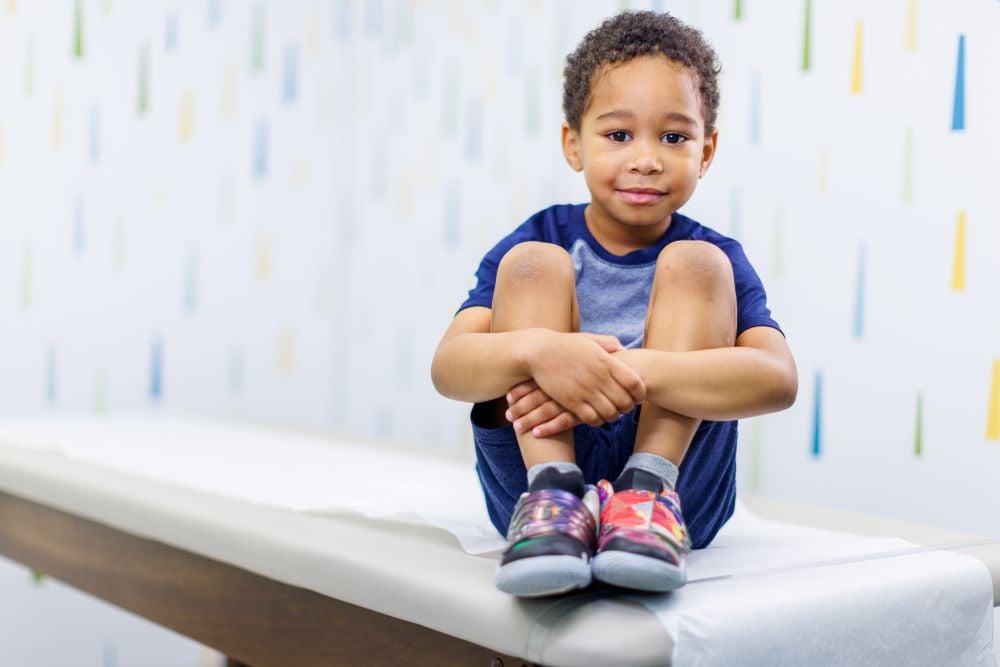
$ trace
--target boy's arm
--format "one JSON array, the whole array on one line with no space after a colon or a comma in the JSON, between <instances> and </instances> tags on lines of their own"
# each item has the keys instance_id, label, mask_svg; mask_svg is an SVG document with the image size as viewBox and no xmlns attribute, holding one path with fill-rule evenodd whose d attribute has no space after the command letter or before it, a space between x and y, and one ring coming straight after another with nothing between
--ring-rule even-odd
<instances>
[{"instance_id":1,"label":"boy's arm","mask_svg":"<svg viewBox=\"0 0 1000 667\"><path fill-rule=\"evenodd\" d=\"M622 349L616 337L585 333L562 333L544 329L528 329L490 334L492 311L484 307L471 307L460 312L446 331L436 351L431 369L434 386L443 396L467 402L483 402L503 396L514 386L532 378L582 421L596 425L612 420L645 398L645 388L638 373L610 353Z\"/></svg>"},{"instance_id":2,"label":"boy's arm","mask_svg":"<svg viewBox=\"0 0 1000 667\"><path fill-rule=\"evenodd\" d=\"M647 387L647 400L661 407L689 417L719 421L743 418L785 409L794 402L797 391L797 372L793 358L782 334L772 327L760 326L745 330L737 339L735 347L682 352L669 352L646 349L623 350L613 355L638 372ZM529 380L512 390L511 417L540 438L563 431L579 423L576 418Z\"/></svg>"},{"instance_id":3,"label":"boy's arm","mask_svg":"<svg viewBox=\"0 0 1000 667\"><path fill-rule=\"evenodd\" d=\"M683 352L669 352L646 349L625 350L615 355L640 374L647 386L647 400L668 410L693 418L720 421L745 418L786 409L794 403L797 394L798 378L795 363L784 337L778 330L767 326L758 326L746 330L737 338L735 347L720 348Z\"/></svg>"}]
</instances>

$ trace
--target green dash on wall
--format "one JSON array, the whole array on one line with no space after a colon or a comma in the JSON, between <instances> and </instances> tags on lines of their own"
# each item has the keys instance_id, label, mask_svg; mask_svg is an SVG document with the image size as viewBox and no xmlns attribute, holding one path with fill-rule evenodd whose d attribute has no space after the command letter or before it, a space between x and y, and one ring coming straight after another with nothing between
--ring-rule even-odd
<instances>
[{"instance_id":1,"label":"green dash on wall","mask_svg":"<svg viewBox=\"0 0 1000 667\"><path fill-rule=\"evenodd\" d=\"M145 43L139 48L138 63L138 76L137 107L138 115L143 116L149 111L149 44Z\"/></svg>"},{"instance_id":2,"label":"green dash on wall","mask_svg":"<svg viewBox=\"0 0 1000 667\"><path fill-rule=\"evenodd\" d=\"M93 408L96 413L101 414L106 413L107 401L107 372L106 368L99 368L96 374L95 380Z\"/></svg>"},{"instance_id":3,"label":"green dash on wall","mask_svg":"<svg viewBox=\"0 0 1000 667\"><path fill-rule=\"evenodd\" d=\"M914 131L912 127L908 127L906 131L904 142L903 171L902 186L902 198L904 202L911 202L913 198L914 158Z\"/></svg>"},{"instance_id":4,"label":"green dash on wall","mask_svg":"<svg viewBox=\"0 0 1000 667\"><path fill-rule=\"evenodd\" d=\"M918 458L922 457L923 443L923 397L922 392L918 392L916 402L915 432L914 443L914 456Z\"/></svg>"},{"instance_id":5,"label":"green dash on wall","mask_svg":"<svg viewBox=\"0 0 1000 667\"><path fill-rule=\"evenodd\" d=\"M46 399L49 405L54 405L57 398L57 358L55 346L50 343L47 348L46 353L46 376L45 389Z\"/></svg>"},{"instance_id":6,"label":"green dash on wall","mask_svg":"<svg viewBox=\"0 0 1000 667\"><path fill-rule=\"evenodd\" d=\"M75 4L74 21L74 28L72 52L75 58L82 59L84 52L83 23L83 17L82 0L77 0Z\"/></svg>"},{"instance_id":7,"label":"green dash on wall","mask_svg":"<svg viewBox=\"0 0 1000 667\"><path fill-rule=\"evenodd\" d=\"M734 0L733 9L733 17L734 21L741 21L743 18L743 7L742 0Z\"/></svg>"},{"instance_id":8,"label":"green dash on wall","mask_svg":"<svg viewBox=\"0 0 1000 667\"><path fill-rule=\"evenodd\" d=\"M102 13L105 18L111 16L113 9L113 0L103 0L102 5Z\"/></svg>"},{"instance_id":9,"label":"green dash on wall","mask_svg":"<svg viewBox=\"0 0 1000 667\"><path fill-rule=\"evenodd\" d=\"M864 335L864 323L866 280L866 245L864 239L859 243L855 301L853 334L856 339L861 339Z\"/></svg>"},{"instance_id":10,"label":"green dash on wall","mask_svg":"<svg viewBox=\"0 0 1000 667\"><path fill-rule=\"evenodd\" d=\"M862 90L863 54L863 24L861 20L857 20L855 24L855 32L850 92L854 94L860 94Z\"/></svg>"},{"instance_id":11,"label":"green dash on wall","mask_svg":"<svg viewBox=\"0 0 1000 667\"><path fill-rule=\"evenodd\" d=\"M25 95L29 97L33 96L36 88L35 81L35 58L34 35L29 35L26 46L24 90L25 90Z\"/></svg>"},{"instance_id":12,"label":"green dash on wall","mask_svg":"<svg viewBox=\"0 0 1000 667\"><path fill-rule=\"evenodd\" d=\"M802 60L802 67L803 71L810 71L811 67L812 45L812 0L805 0L804 17L804 30Z\"/></svg>"},{"instance_id":13,"label":"green dash on wall","mask_svg":"<svg viewBox=\"0 0 1000 667\"><path fill-rule=\"evenodd\" d=\"M915 52L917 49L917 0L906 0L906 9L904 23L904 28L903 49L907 52Z\"/></svg>"},{"instance_id":14,"label":"green dash on wall","mask_svg":"<svg viewBox=\"0 0 1000 667\"><path fill-rule=\"evenodd\" d=\"M954 290L961 290L965 288L966 284L965 250L966 248L966 215L964 211L959 211L956 226L955 242L953 259L951 288Z\"/></svg>"},{"instance_id":15,"label":"green dash on wall","mask_svg":"<svg viewBox=\"0 0 1000 667\"><path fill-rule=\"evenodd\" d=\"M814 381L814 392L811 453L814 458L818 458L821 453L822 411L822 373L816 370Z\"/></svg>"},{"instance_id":16,"label":"green dash on wall","mask_svg":"<svg viewBox=\"0 0 1000 667\"><path fill-rule=\"evenodd\" d=\"M32 569L30 575L32 581L35 586L40 586L43 584L45 577L40 571Z\"/></svg>"},{"instance_id":17,"label":"green dash on wall","mask_svg":"<svg viewBox=\"0 0 1000 667\"><path fill-rule=\"evenodd\" d=\"M1000 440L1000 359L996 359L993 363L991 383L987 416L986 438L993 440Z\"/></svg>"},{"instance_id":18,"label":"green dash on wall","mask_svg":"<svg viewBox=\"0 0 1000 667\"><path fill-rule=\"evenodd\" d=\"M265 6L261 1L254 5L252 12L251 41L251 47L250 60L251 72L258 73L264 69L265 63L265 43L266 39Z\"/></svg>"},{"instance_id":19,"label":"green dash on wall","mask_svg":"<svg viewBox=\"0 0 1000 667\"><path fill-rule=\"evenodd\" d=\"M965 34L959 35L954 92L952 124L952 131L961 131L965 130Z\"/></svg>"},{"instance_id":20,"label":"green dash on wall","mask_svg":"<svg viewBox=\"0 0 1000 667\"><path fill-rule=\"evenodd\" d=\"M149 384L150 398L154 401L158 401L162 398L163 392L163 343L161 338L157 337L152 340L150 352L150 369Z\"/></svg>"}]
</instances>

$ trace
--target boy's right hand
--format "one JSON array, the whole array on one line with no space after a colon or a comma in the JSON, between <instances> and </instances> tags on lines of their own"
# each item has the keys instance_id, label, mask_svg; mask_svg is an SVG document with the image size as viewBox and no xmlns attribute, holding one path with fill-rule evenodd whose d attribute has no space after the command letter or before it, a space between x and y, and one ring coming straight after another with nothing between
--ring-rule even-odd
<instances>
[{"instance_id":1,"label":"boy's right hand","mask_svg":"<svg viewBox=\"0 0 1000 667\"><path fill-rule=\"evenodd\" d=\"M572 413L582 422L595 426L617 420L621 414L629 412L645 398L646 388L639 374L611 354L623 348L616 337L589 333L564 333L540 329L528 351L528 365L531 377L548 397Z\"/></svg>"}]
</instances>

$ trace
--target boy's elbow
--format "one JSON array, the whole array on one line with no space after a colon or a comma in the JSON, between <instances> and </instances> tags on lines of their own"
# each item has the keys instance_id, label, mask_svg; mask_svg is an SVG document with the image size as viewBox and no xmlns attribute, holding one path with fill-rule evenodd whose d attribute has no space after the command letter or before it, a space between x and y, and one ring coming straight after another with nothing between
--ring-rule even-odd
<instances>
[{"instance_id":1,"label":"boy's elbow","mask_svg":"<svg viewBox=\"0 0 1000 667\"><path fill-rule=\"evenodd\" d=\"M791 407L796 401L798 389L798 375L794 364L791 368L782 370L779 381L776 384L776 401L778 410L784 410Z\"/></svg>"}]
</instances>

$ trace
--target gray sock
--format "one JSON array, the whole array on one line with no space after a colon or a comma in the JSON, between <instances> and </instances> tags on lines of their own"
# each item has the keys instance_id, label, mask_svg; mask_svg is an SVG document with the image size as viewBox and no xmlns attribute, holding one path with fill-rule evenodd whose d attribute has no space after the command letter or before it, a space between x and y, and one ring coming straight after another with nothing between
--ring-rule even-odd
<instances>
[{"instance_id":1,"label":"gray sock","mask_svg":"<svg viewBox=\"0 0 1000 667\"><path fill-rule=\"evenodd\" d=\"M633 468L640 469L653 474L660 478L664 486L664 490L674 490L679 472L677 466L672 462L660 456L646 452L639 452L631 455L624 467L623 472Z\"/></svg>"},{"instance_id":2,"label":"gray sock","mask_svg":"<svg viewBox=\"0 0 1000 667\"><path fill-rule=\"evenodd\" d=\"M553 468L561 473L576 472L582 476L582 472L578 465L572 462L556 461L536 464L527 470L527 478L528 486L530 487L535 478L543 470L547 468Z\"/></svg>"}]
</instances>

